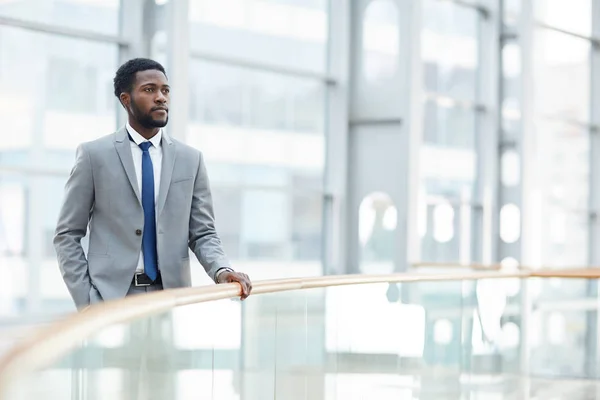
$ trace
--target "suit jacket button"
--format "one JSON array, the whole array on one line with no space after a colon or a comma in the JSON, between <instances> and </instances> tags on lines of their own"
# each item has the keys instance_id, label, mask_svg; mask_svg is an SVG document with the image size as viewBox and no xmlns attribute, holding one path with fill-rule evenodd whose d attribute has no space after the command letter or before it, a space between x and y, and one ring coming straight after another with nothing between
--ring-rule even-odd
<instances>
[{"instance_id":1,"label":"suit jacket button","mask_svg":"<svg viewBox=\"0 0 600 400\"><path fill-rule=\"evenodd\" d=\"M137 236L141 236L142 235L142 231L141 229L137 229L135 232Z\"/></svg>"}]
</instances>

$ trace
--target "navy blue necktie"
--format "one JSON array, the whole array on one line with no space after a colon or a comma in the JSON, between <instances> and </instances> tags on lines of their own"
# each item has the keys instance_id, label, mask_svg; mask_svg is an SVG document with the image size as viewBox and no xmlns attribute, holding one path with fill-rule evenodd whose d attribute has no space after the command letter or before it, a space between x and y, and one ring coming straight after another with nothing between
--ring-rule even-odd
<instances>
[{"instance_id":1,"label":"navy blue necktie","mask_svg":"<svg viewBox=\"0 0 600 400\"><path fill-rule=\"evenodd\" d=\"M142 159L142 204L144 212L144 227L142 241L142 249L144 260L144 271L148 277L154 281L157 277L158 273L157 257L156 236L155 205L154 173L152 161L149 152L149 148L153 144L150 142L144 142L138 145L143 150Z\"/></svg>"}]
</instances>

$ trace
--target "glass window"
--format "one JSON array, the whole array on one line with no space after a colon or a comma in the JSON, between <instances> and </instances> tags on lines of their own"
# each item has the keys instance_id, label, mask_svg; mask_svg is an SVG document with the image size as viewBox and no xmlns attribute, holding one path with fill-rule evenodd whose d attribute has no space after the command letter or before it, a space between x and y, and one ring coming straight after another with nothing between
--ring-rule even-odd
<instances>
[{"instance_id":1,"label":"glass window","mask_svg":"<svg viewBox=\"0 0 600 400\"><path fill-rule=\"evenodd\" d=\"M534 0L535 17L539 21L557 28L583 35L590 36L592 28L592 0L572 0L568 1L560 0Z\"/></svg>"},{"instance_id":2,"label":"glass window","mask_svg":"<svg viewBox=\"0 0 600 400\"><path fill-rule=\"evenodd\" d=\"M541 253L541 262L544 267L555 267L559 268L580 267L588 266L588 241L589 236L588 231L589 214L584 212L575 212L547 205L541 209L543 217L541 221Z\"/></svg>"},{"instance_id":3,"label":"glass window","mask_svg":"<svg viewBox=\"0 0 600 400\"><path fill-rule=\"evenodd\" d=\"M425 106L424 133L424 145L421 150L421 172L427 195L436 195L461 201L467 201L471 196L471 189L476 176L476 165L477 159L475 149L475 115L474 110L456 107L443 101L428 101Z\"/></svg>"},{"instance_id":4,"label":"glass window","mask_svg":"<svg viewBox=\"0 0 600 400\"><path fill-rule=\"evenodd\" d=\"M370 2L364 12L362 44L363 58L363 72L367 80L371 81L384 80L394 77L397 71L399 52L399 17L397 4L391 0L376 0Z\"/></svg>"},{"instance_id":5,"label":"glass window","mask_svg":"<svg viewBox=\"0 0 600 400\"><path fill-rule=\"evenodd\" d=\"M469 205L462 206L451 204L448 199L438 196L432 196L430 195L425 198L426 215L424 219L427 226L421 238L421 256L420 261L425 262L462 262L470 260L471 246L471 221L473 217L473 210Z\"/></svg>"},{"instance_id":6,"label":"glass window","mask_svg":"<svg viewBox=\"0 0 600 400\"><path fill-rule=\"evenodd\" d=\"M322 197L319 192L293 193L289 190L267 190L263 188L245 188L213 184L212 188L217 228L225 249L229 257L236 260L256 259L269 260L321 260L321 235Z\"/></svg>"},{"instance_id":7,"label":"glass window","mask_svg":"<svg viewBox=\"0 0 600 400\"><path fill-rule=\"evenodd\" d=\"M324 119L325 115L324 88L321 81L293 77L218 63L192 60L190 68L190 121L186 139L189 144L202 150L205 156L213 193L218 229L228 255L235 260L266 260L321 261L322 185L325 151Z\"/></svg>"},{"instance_id":8,"label":"glass window","mask_svg":"<svg viewBox=\"0 0 600 400\"><path fill-rule=\"evenodd\" d=\"M422 56L424 64L424 82L426 90L444 94L460 99L472 101L476 101L476 80L479 61L478 47L479 17L477 10L450 2L435 0L424 0L423 7Z\"/></svg>"},{"instance_id":9,"label":"glass window","mask_svg":"<svg viewBox=\"0 0 600 400\"><path fill-rule=\"evenodd\" d=\"M507 42L502 49L502 68L503 98L502 103L503 109L503 113L510 115L516 113L520 113L521 101L521 81L520 81L522 72L521 57L521 48L516 42Z\"/></svg>"},{"instance_id":10,"label":"glass window","mask_svg":"<svg viewBox=\"0 0 600 400\"><path fill-rule=\"evenodd\" d=\"M535 125L537 134L538 160L540 166L539 183L545 202L550 205L571 210L586 210L588 206L589 192L590 139L588 130L579 126L563 123L537 121Z\"/></svg>"},{"instance_id":11,"label":"glass window","mask_svg":"<svg viewBox=\"0 0 600 400\"><path fill-rule=\"evenodd\" d=\"M534 68L534 96L535 110L539 115L587 123L589 119L590 99L590 41L578 38L558 32L545 29L536 29L534 36L533 56Z\"/></svg>"},{"instance_id":12,"label":"glass window","mask_svg":"<svg viewBox=\"0 0 600 400\"><path fill-rule=\"evenodd\" d=\"M240 59L262 62L302 70L306 70L323 73L326 69L326 52L328 35L327 0L297 1L265 0L190 0L190 42L193 50Z\"/></svg>"},{"instance_id":13,"label":"glass window","mask_svg":"<svg viewBox=\"0 0 600 400\"><path fill-rule=\"evenodd\" d=\"M52 242L57 217L64 193L64 185L74 161L74 150L78 144L115 132L117 101L112 92L112 80L118 65L118 46L30 31L0 25L0 119L9 140L0 141L0 167L10 167L15 171L25 167L44 171L43 175L13 172L0 172L0 210L10 210L9 214L0 211L0 266L8 266L11 270L1 271L14 286L10 288L3 287L0 302L2 312L19 313L30 290L36 290L43 302L43 310L49 312L61 312L73 310L74 306L60 275ZM43 9L69 9L76 2L49 2L15 1L12 6L35 8L33 2ZM28 288L30 273L38 276L39 287ZM1 2L0 10L6 10L8 2Z\"/></svg>"},{"instance_id":14,"label":"glass window","mask_svg":"<svg viewBox=\"0 0 600 400\"><path fill-rule=\"evenodd\" d=\"M443 99L438 101L427 101L425 107L424 130L424 143L446 148L471 149L474 147L475 133L475 115L473 110L453 106L451 99L449 104Z\"/></svg>"},{"instance_id":15,"label":"glass window","mask_svg":"<svg viewBox=\"0 0 600 400\"><path fill-rule=\"evenodd\" d=\"M190 71L190 120L217 125L233 126L242 126L255 129L322 135L324 127L324 87L320 81L286 76L239 67L196 60L192 60Z\"/></svg>"},{"instance_id":16,"label":"glass window","mask_svg":"<svg viewBox=\"0 0 600 400\"><path fill-rule=\"evenodd\" d=\"M72 165L75 148L78 144L113 132L116 126L116 113L117 101L112 92L112 80L118 64L118 46L32 32L16 28L0 27L0 118L3 122L3 129L11 135L11 141L0 141L0 165L24 166L29 164L28 152L34 145L45 150L34 160L37 167L46 166L68 172ZM31 62L31 54L35 54L35 62Z\"/></svg>"},{"instance_id":17,"label":"glass window","mask_svg":"<svg viewBox=\"0 0 600 400\"><path fill-rule=\"evenodd\" d=\"M119 31L119 12L120 0L36 0L13 0L9 1L0 1L0 16L42 23L112 35L117 35Z\"/></svg>"}]
</instances>

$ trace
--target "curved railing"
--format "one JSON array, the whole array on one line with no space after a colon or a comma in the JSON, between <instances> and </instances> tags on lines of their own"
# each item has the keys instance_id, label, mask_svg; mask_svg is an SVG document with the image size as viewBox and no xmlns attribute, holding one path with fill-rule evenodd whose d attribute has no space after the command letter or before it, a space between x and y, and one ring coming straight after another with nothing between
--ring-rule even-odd
<instances>
[{"instance_id":1,"label":"curved railing","mask_svg":"<svg viewBox=\"0 0 600 400\"><path fill-rule=\"evenodd\" d=\"M240 294L239 286L234 284L170 290L108 302L90 308L84 312L74 314L45 328L40 329L11 349L0 361L0 398L4 399L11 385L27 376L52 365L78 346L83 341L97 332L109 326L167 312L181 306L226 299L237 298ZM450 281L469 281L517 278L564 278L595 279L600 278L600 269L595 268L579 269L532 270L523 269L512 272L485 272L432 274L410 273L387 275L352 275L289 279L255 282L252 297L272 293L352 285L441 282ZM495 267L475 266L463 266L458 267L480 270L495 270Z\"/></svg>"}]
</instances>

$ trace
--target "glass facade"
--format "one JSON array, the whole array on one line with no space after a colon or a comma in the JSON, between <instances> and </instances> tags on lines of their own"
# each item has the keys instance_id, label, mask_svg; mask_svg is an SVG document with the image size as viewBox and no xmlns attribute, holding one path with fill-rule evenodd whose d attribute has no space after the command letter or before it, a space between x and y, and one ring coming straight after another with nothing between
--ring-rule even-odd
<instances>
[{"instance_id":1,"label":"glass facade","mask_svg":"<svg viewBox=\"0 0 600 400\"><path fill-rule=\"evenodd\" d=\"M61 314L74 309L56 262L52 239L64 188L78 144L108 134L124 123L124 115L112 91L114 73L122 62L135 56L154 56L174 72L175 88L186 87L184 98L174 96L186 113L173 123L183 128L169 134L204 152L211 182L218 230L234 267L250 274L254 280L325 274L334 255L351 254L353 242L363 252L338 266L337 272L390 272L410 269L411 263L502 263L502 268L579 267L600 263L595 254L597 172L594 134L598 131L596 80L598 49L591 13L596 0L570 2L543 0L527 3L491 0L478 2L422 0L417 19L407 18L408 6L389 0L360 1L342 13L334 0L233 0L211 1L24 0L0 2L0 119L3 131L0 142L0 272L0 317ZM598 292L589 282L544 282L532 288L533 300L589 298ZM532 321L535 329L567 325L592 316L588 311L576 309L568 315L539 312ZM500 305L481 303L490 309L520 302L522 287L513 283L502 289L479 288L498 294ZM456 321L447 318L432 322L430 339L445 344ZM400 237L415 214L415 245ZM208 277L196 263L192 272L194 285L208 284ZM399 172L394 160L415 157L414 168ZM522 327L516 318L500 325L513 337ZM410 148L395 138L413 134L417 127L418 145ZM415 291L407 295L438 302L437 294ZM354 165L363 150L376 155L373 161ZM173 9L187 3L185 18L174 21ZM371 185L364 191L350 189L359 177ZM185 26L185 40L177 41L178 26ZM387 190L408 180L407 190ZM338 231L327 229L327 221L343 226ZM417 202L407 200L414 185ZM362 141L353 141L360 124ZM343 246L345 235L355 237ZM596 334L586 327L584 337ZM541 369L543 356L534 360ZM229 306L239 313L239 304ZM487 352L483 342L478 351Z\"/></svg>"},{"instance_id":2,"label":"glass facade","mask_svg":"<svg viewBox=\"0 0 600 400\"><path fill-rule=\"evenodd\" d=\"M600 264L597 212L600 205L598 115L600 52L600 0L471 1L315 0L0 0L0 218L0 322L21 316L53 318L75 310L57 265L52 239L66 181L79 143L106 135L124 124L124 114L113 92L113 75L121 63L139 55L163 61L174 84L174 100L173 137L203 151L211 183L218 231L234 267L257 280L339 273L390 273L457 263L460 269L484 264L512 272L518 268L583 267ZM179 372L177 387L183 393L209 377L225 398L260 393L261 385L240 386L238 361L271 371L276 359L285 369L322 367L341 360L351 366L323 384L330 392L348 396L355 361L377 354L384 359L383 375L420 362L457 372L516 373L527 367L532 374L597 377L598 284L589 280L547 279L484 281L472 282L383 284L250 298L245 304L225 301L173 311L165 325L174 329L168 341L178 362L200 356L202 368L227 367L210 376L192 369ZM97 340L115 357L128 338L120 327ZM210 283L203 269L193 260L192 279L194 286ZM271 324L300 347L290 347L256 322ZM118 371L102 371L117 388L127 379ZM219 321L206 333L205 320ZM409 331L396 323L409 320Z\"/></svg>"}]
</instances>

